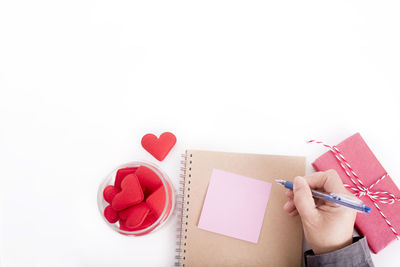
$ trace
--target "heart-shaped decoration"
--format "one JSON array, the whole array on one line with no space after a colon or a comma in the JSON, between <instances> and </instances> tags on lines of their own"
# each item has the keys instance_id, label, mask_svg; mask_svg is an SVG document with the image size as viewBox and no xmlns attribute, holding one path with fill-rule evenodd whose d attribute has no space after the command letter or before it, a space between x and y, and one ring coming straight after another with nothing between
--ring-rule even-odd
<instances>
[{"instance_id":1,"label":"heart-shaped decoration","mask_svg":"<svg viewBox=\"0 0 400 267\"><path fill-rule=\"evenodd\" d=\"M140 166L137 170L135 174L137 176L145 195L145 198L156 190L163 185L161 180L156 173L147 167L145 166Z\"/></svg>"},{"instance_id":2,"label":"heart-shaped decoration","mask_svg":"<svg viewBox=\"0 0 400 267\"><path fill-rule=\"evenodd\" d=\"M136 171L137 167L127 167L125 168L119 169L116 174L114 186L119 189L121 189L121 184L124 178L129 174L134 174Z\"/></svg>"},{"instance_id":3,"label":"heart-shaped decoration","mask_svg":"<svg viewBox=\"0 0 400 267\"><path fill-rule=\"evenodd\" d=\"M125 226L129 228L136 228L140 226L143 223L150 211L150 209L145 202L141 202L140 204L136 205L124 210L119 213L119 218L125 222Z\"/></svg>"},{"instance_id":4,"label":"heart-shaped decoration","mask_svg":"<svg viewBox=\"0 0 400 267\"><path fill-rule=\"evenodd\" d=\"M116 211L120 211L143 201L144 197L142 189L137 177L135 174L130 174L125 177L121 183L122 191L115 195L112 201L112 208Z\"/></svg>"},{"instance_id":5,"label":"heart-shaped decoration","mask_svg":"<svg viewBox=\"0 0 400 267\"><path fill-rule=\"evenodd\" d=\"M120 219L119 224L120 222L120 229L126 231L132 231L141 230L146 228L153 224L157 221L158 217L151 213L149 213L144 220L139 226L135 228L131 228L126 225L126 220ZM141 235L147 233L149 233L147 232L140 234L137 235ZM148 231L150 232L151 230Z\"/></svg>"},{"instance_id":6,"label":"heart-shaped decoration","mask_svg":"<svg viewBox=\"0 0 400 267\"><path fill-rule=\"evenodd\" d=\"M104 216L107 220L108 222L113 223L117 222L119 220L118 213L116 211L112 209L111 205L107 206L104 210Z\"/></svg>"},{"instance_id":7,"label":"heart-shaped decoration","mask_svg":"<svg viewBox=\"0 0 400 267\"><path fill-rule=\"evenodd\" d=\"M168 154L176 142L176 138L175 135L169 132L164 132L163 135L162 133L158 139L154 134L147 134L142 138L141 143L144 149L154 156L157 160L162 161Z\"/></svg>"},{"instance_id":8,"label":"heart-shaped decoration","mask_svg":"<svg viewBox=\"0 0 400 267\"><path fill-rule=\"evenodd\" d=\"M158 217L161 215L165 206L166 198L165 189L162 187L160 187L154 192L146 199L146 203L152 212Z\"/></svg>"},{"instance_id":9,"label":"heart-shaped decoration","mask_svg":"<svg viewBox=\"0 0 400 267\"><path fill-rule=\"evenodd\" d=\"M105 201L111 204L114 198L120 191L119 189L111 185L109 185L104 189L103 193L103 197Z\"/></svg>"}]
</instances>

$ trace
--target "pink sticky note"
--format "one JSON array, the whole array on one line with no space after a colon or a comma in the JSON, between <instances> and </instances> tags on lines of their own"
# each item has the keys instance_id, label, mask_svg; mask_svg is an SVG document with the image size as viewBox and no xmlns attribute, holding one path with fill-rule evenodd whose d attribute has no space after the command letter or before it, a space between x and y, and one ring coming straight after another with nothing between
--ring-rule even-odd
<instances>
[{"instance_id":1,"label":"pink sticky note","mask_svg":"<svg viewBox=\"0 0 400 267\"><path fill-rule=\"evenodd\" d=\"M271 189L271 183L235 174L220 170L214 169L211 176L206 197L203 206L198 226L201 229L255 243L257 243L261 229Z\"/></svg>"}]
</instances>

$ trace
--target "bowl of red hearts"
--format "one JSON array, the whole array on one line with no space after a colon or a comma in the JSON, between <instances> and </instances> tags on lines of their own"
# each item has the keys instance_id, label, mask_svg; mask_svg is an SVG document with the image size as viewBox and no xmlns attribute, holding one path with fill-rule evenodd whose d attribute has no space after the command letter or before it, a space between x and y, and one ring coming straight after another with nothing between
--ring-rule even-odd
<instances>
[{"instance_id":1,"label":"bowl of red hearts","mask_svg":"<svg viewBox=\"0 0 400 267\"><path fill-rule=\"evenodd\" d=\"M101 215L108 225L114 230L122 234L127 235L139 236L147 234L157 229L165 223L172 213L175 203L175 197L173 187L170 181L165 173L161 171L158 167L151 163L135 161L120 166L111 172L103 181L99 186L98 195L98 207Z\"/></svg>"}]
</instances>

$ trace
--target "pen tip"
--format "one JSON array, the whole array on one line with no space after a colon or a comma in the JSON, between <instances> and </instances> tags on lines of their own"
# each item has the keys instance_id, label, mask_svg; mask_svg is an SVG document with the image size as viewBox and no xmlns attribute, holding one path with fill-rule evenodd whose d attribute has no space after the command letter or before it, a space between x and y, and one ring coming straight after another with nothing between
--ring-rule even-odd
<instances>
[{"instance_id":1,"label":"pen tip","mask_svg":"<svg viewBox=\"0 0 400 267\"><path fill-rule=\"evenodd\" d=\"M282 184L286 181L279 179L275 179L275 182L280 183L278 184Z\"/></svg>"},{"instance_id":2,"label":"pen tip","mask_svg":"<svg viewBox=\"0 0 400 267\"><path fill-rule=\"evenodd\" d=\"M365 209L365 213L369 214L371 212L371 208L367 206L365 206L364 211Z\"/></svg>"}]
</instances>

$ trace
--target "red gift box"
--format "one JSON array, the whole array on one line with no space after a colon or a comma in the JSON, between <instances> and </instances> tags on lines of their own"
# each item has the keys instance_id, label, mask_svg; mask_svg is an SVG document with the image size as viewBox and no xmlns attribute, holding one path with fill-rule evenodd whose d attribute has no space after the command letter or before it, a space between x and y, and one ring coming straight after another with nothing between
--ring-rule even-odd
<instances>
[{"instance_id":1,"label":"red gift box","mask_svg":"<svg viewBox=\"0 0 400 267\"><path fill-rule=\"evenodd\" d=\"M370 214L358 213L356 219L355 226L358 232L366 237L370 248L375 254L384 248L391 242L399 237L400 229L400 202L399 200L400 192L398 188L387 173L358 132L336 146L331 147L315 140L309 141L323 144L331 150L321 156L312 163L313 167L318 171L325 171L331 169L336 170L349 191L353 193L372 209Z\"/></svg>"}]
</instances>

